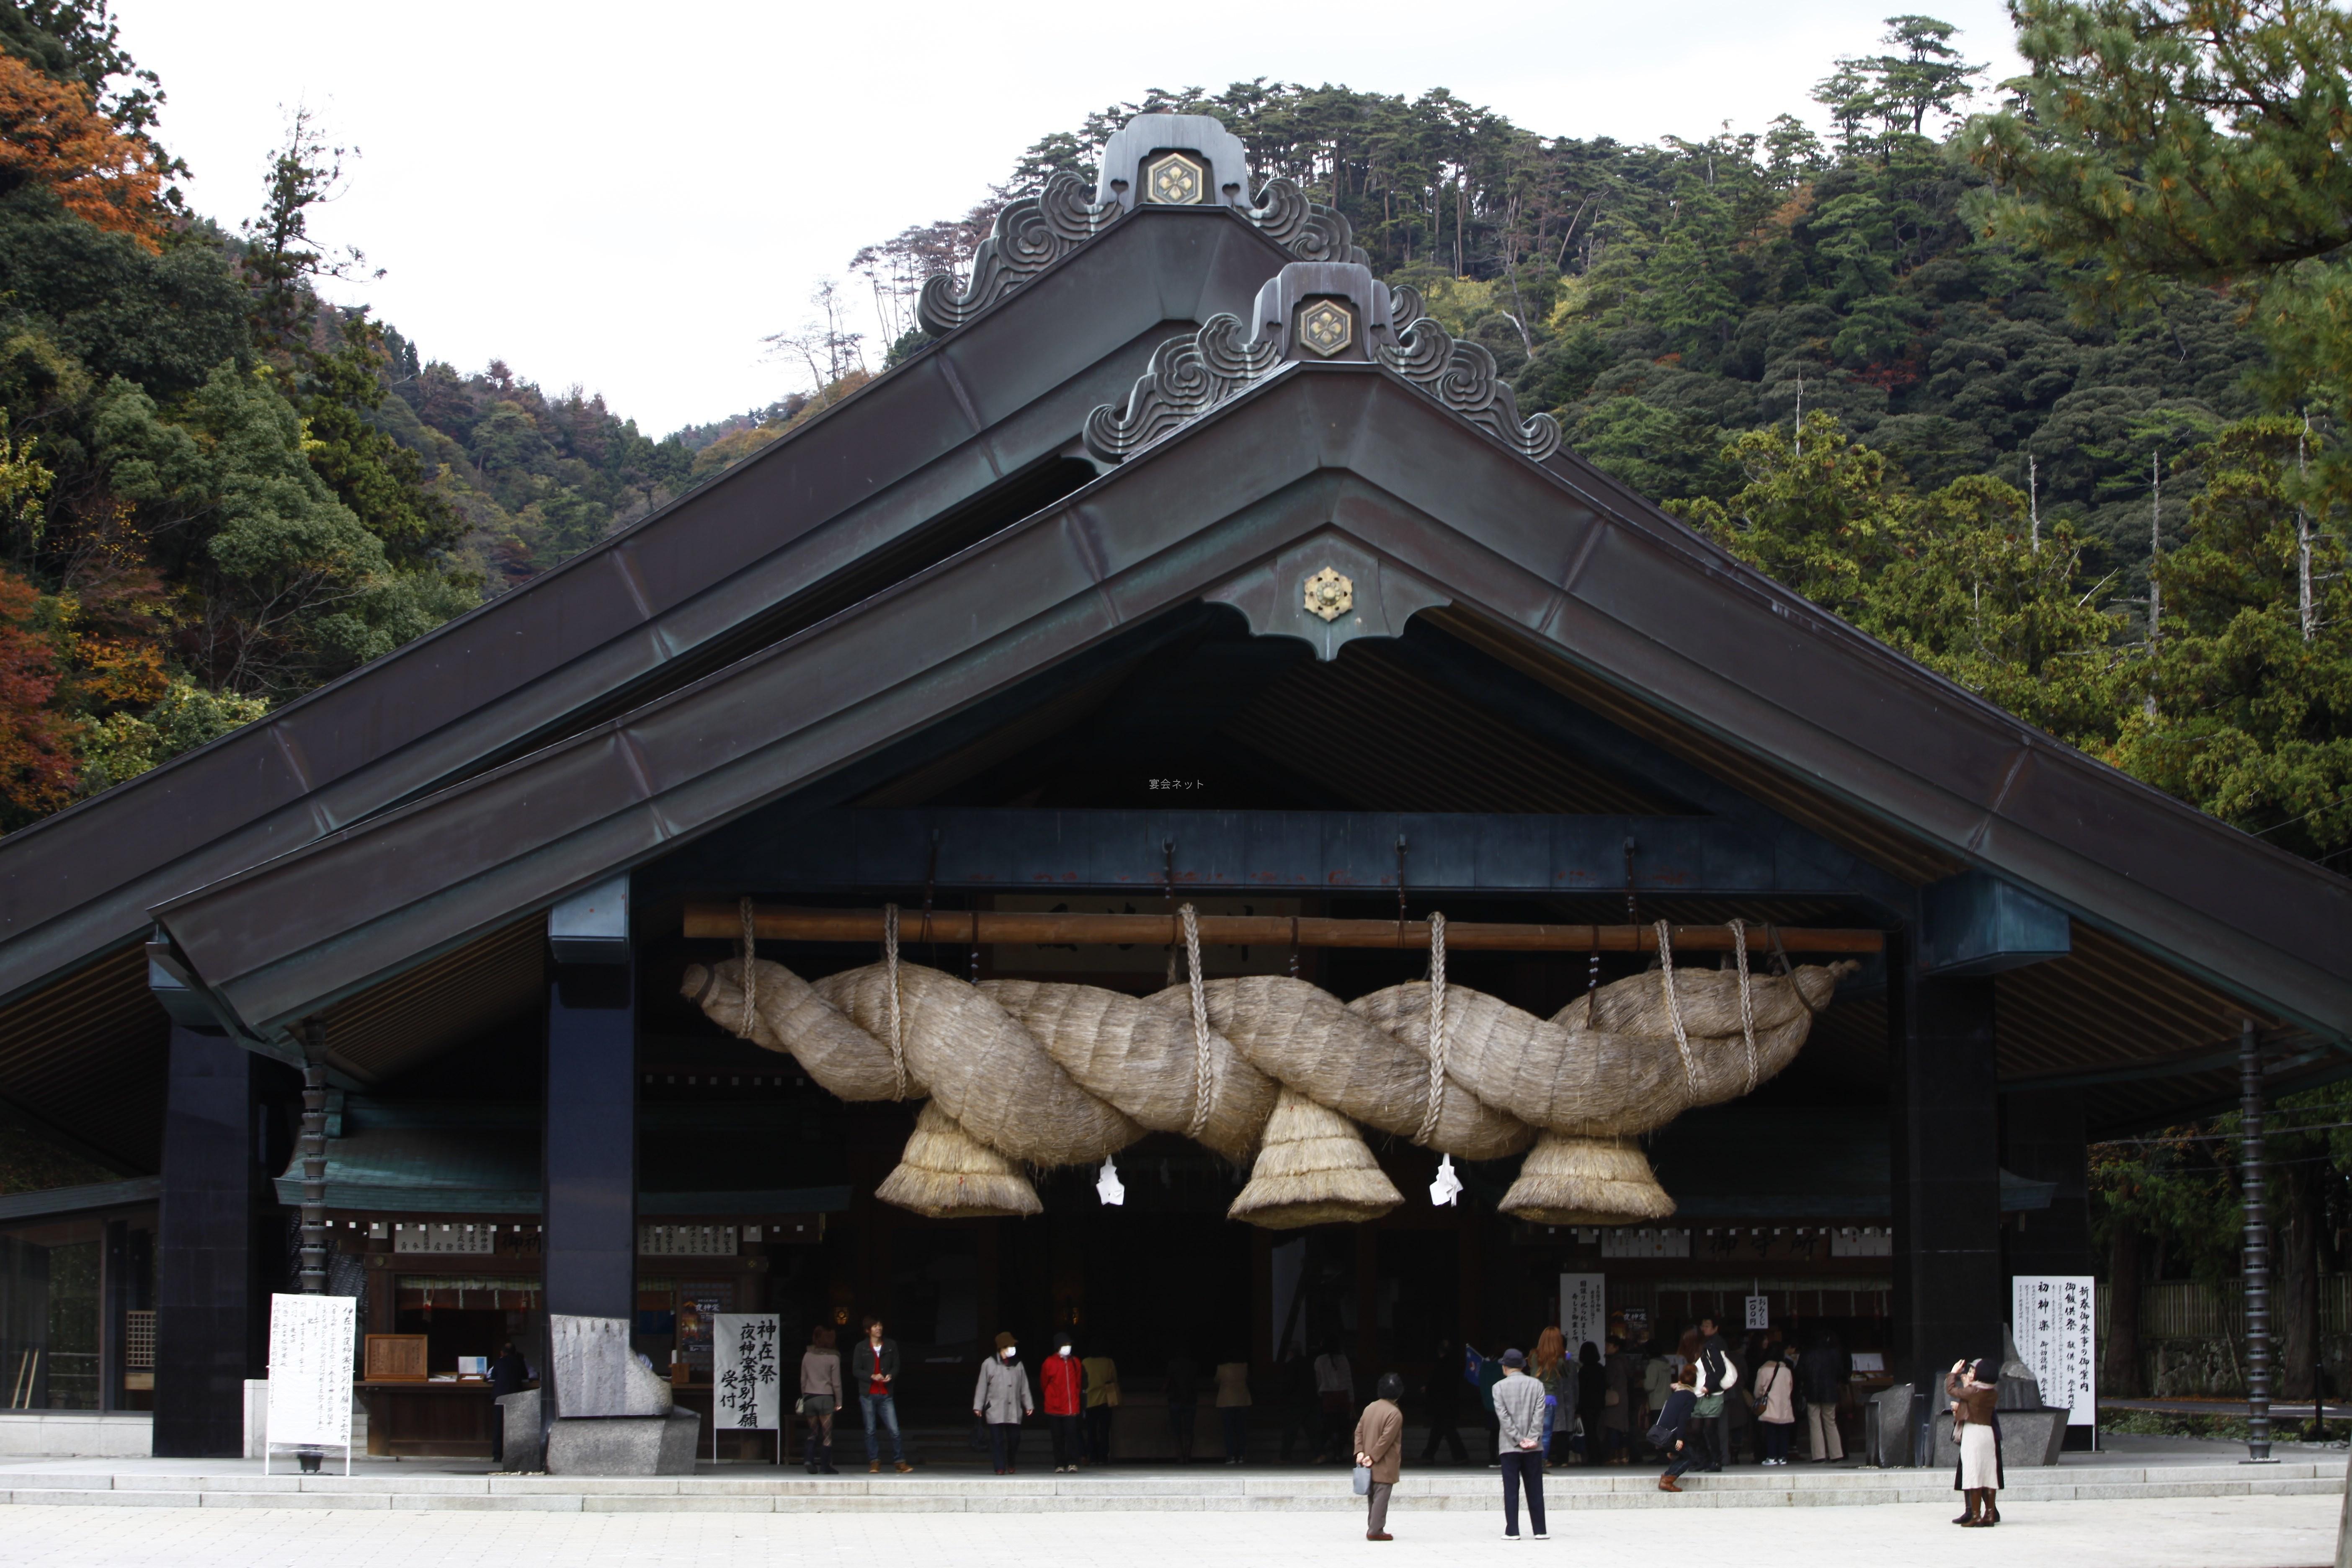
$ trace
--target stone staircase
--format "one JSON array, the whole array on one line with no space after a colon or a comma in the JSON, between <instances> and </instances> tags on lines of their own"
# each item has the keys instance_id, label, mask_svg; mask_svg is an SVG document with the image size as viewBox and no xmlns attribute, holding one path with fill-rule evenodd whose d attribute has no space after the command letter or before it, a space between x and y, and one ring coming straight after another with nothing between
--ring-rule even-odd
<instances>
[{"instance_id":1,"label":"stone staircase","mask_svg":"<svg viewBox=\"0 0 2352 1568\"><path fill-rule=\"evenodd\" d=\"M257 1467L183 1468L143 1465L0 1468L0 1501L26 1505L607 1512L733 1512L1348 1511L1361 1508L1340 1469L1115 1467L1076 1476L1024 1475L1004 1478L948 1470L814 1477L744 1465L707 1466L695 1477L610 1479L434 1473L414 1465L365 1467L365 1474L261 1475ZM1654 1470L1640 1468L1551 1472L1545 1484L1552 1509L1846 1506L1954 1501L1948 1471L1815 1468L1801 1466L1686 1478L1681 1496L1657 1491ZM2074 1455L2058 1468L2011 1469L2002 1502L2342 1493L2345 1460L2295 1458L2261 1468L2228 1462L2123 1460ZM1491 1469L1408 1469L1392 1505L1399 1510L1498 1509L1500 1486Z\"/></svg>"}]
</instances>

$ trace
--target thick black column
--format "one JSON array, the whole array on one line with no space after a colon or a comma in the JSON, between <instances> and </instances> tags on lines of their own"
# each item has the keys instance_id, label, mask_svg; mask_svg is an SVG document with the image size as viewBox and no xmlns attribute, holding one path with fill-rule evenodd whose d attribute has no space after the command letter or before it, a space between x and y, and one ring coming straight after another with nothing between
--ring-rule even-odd
<instances>
[{"instance_id":1,"label":"thick black column","mask_svg":"<svg viewBox=\"0 0 2352 1568\"><path fill-rule=\"evenodd\" d=\"M623 964L554 965L548 1008L544 1141L544 1300L550 1313L633 1319L635 1307L635 1064L632 967Z\"/></svg>"},{"instance_id":2,"label":"thick black column","mask_svg":"<svg viewBox=\"0 0 2352 1568\"><path fill-rule=\"evenodd\" d=\"M1893 1373L1918 1388L1939 1393L1942 1372L1958 1359L1999 1354L2004 1312L2000 1227L1998 1095L1994 1050L1994 982L1989 978L1937 980L1920 977L1907 961L1896 964L1890 987L1890 1108L1892 1115L1892 1209L1895 1232Z\"/></svg>"},{"instance_id":3,"label":"thick black column","mask_svg":"<svg viewBox=\"0 0 2352 1568\"><path fill-rule=\"evenodd\" d=\"M254 1235L254 1191L261 1177L255 1104L255 1058L225 1037L173 1026L170 1043L157 1276L157 1342L152 1453L159 1458L234 1458L243 1451L243 1381L262 1374L255 1363L257 1326L268 1306L257 1277Z\"/></svg>"},{"instance_id":4,"label":"thick black column","mask_svg":"<svg viewBox=\"0 0 2352 1568\"><path fill-rule=\"evenodd\" d=\"M2007 1265L2003 1276L2021 1274L2092 1276L2101 1272L2094 1257L2089 1222L2086 1133L2082 1097L2077 1090L2055 1090L2003 1095L2000 1165L2021 1177L2057 1184L2050 1206L2016 1215L2007 1234Z\"/></svg>"}]
</instances>

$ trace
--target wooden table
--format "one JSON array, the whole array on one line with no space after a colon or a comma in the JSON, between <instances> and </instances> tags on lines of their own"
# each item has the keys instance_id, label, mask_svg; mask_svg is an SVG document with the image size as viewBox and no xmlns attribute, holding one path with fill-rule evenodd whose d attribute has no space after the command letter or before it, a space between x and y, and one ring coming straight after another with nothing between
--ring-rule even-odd
<instances>
[{"instance_id":1,"label":"wooden table","mask_svg":"<svg viewBox=\"0 0 2352 1568\"><path fill-rule=\"evenodd\" d=\"M368 1417L367 1453L373 1457L491 1458L493 1426L504 1416L486 1380L440 1382L369 1381L358 1385Z\"/></svg>"}]
</instances>

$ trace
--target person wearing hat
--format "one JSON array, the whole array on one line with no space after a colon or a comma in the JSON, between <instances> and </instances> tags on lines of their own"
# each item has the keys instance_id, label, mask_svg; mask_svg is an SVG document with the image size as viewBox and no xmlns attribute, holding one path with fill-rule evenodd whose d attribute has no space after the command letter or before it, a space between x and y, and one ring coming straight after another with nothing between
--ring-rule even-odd
<instances>
[{"instance_id":1,"label":"person wearing hat","mask_svg":"<svg viewBox=\"0 0 2352 1568\"><path fill-rule=\"evenodd\" d=\"M1957 1362L1946 1378L1946 1392L1952 1401L1955 1438L1958 1452L1954 1488L1965 1495L1965 1511L1952 1522L1967 1527L1991 1527L2000 1521L1994 1496L2003 1481L1995 1411L1998 1394L1998 1363L1989 1359Z\"/></svg>"},{"instance_id":2,"label":"person wearing hat","mask_svg":"<svg viewBox=\"0 0 2352 1568\"><path fill-rule=\"evenodd\" d=\"M1014 1335L1002 1331L994 1337L995 1353L982 1366L975 1388L973 1414L987 1424L995 1474L1004 1475L1015 1472L1022 1419L1035 1409L1026 1373L1020 1363Z\"/></svg>"},{"instance_id":3,"label":"person wearing hat","mask_svg":"<svg viewBox=\"0 0 2352 1568\"><path fill-rule=\"evenodd\" d=\"M1526 1357L1518 1349L1508 1349L1501 1358L1502 1378L1494 1387L1492 1400L1498 1425L1498 1460L1503 1475L1507 1540L1520 1540L1518 1522L1519 1490L1524 1483L1534 1539L1547 1540L1543 1491L1545 1419L1545 1394L1541 1384L1526 1373Z\"/></svg>"},{"instance_id":4,"label":"person wearing hat","mask_svg":"<svg viewBox=\"0 0 2352 1568\"><path fill-rule=\"evenodd\" d=\"M1403 1425L1401 1405L1403 1391L1402 1378L1393 1372L1384 1373L1376 1381L1376 1397L1363 1411L1353 1431L1354 1464L1370 1469L1367 1540L1380 1542L1392 1540L1384 1525L1392 1489L1400 1478Z\"/></svg>"}]
</instances>

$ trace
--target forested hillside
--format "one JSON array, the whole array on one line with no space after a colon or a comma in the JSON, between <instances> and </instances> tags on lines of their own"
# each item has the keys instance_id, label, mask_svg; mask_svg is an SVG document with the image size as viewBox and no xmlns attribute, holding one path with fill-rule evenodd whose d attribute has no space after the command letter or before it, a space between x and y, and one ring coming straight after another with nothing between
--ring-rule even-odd
<instances>
[{"instance_id":1,"label":"forested hillside","mask_svg":"<svg viewBox=\"0 0 2352 1568\"><path fill-rule=\"evenodd\" d=\"M264 216L233 235L185 208L165 143L163 86L136 70L99 0L0 0L0 830L121 779L373 657L647 513L922 346L910 305L924 275L963 267L1002 203L1057 168L1087 174L1108 132L1140 109L1215 113L1243 137L1261 174L1292 177L1346 214L1381 275L1418 288L1447 327L1489 348L1528 408L1555 411L1576 447L1818 601L2031 720L2283 845L2337 863L2352 844L2352 682L2337 447L2349 312L2332 313L2347 226L2324 110L2342 110L2347 53L2340 17L2272 4L2206 13L2202 0L2021 0L2030 82L1991 85L1944 23L1901 16L1873 49L1824 64L1769 126L1643 143L1548 137L1436 89L1412 99L1262 81L1147 96L1042 136L985 202L857 251L808 327L770 340L803 389L775 404L654 440L580 388L551 394L499 361L473 371L430 359L430 322L389 327L318 304L319 279L365 279L362 260L313 244L306 216L342 177L330 136L300 119L262 179ZM2174 188L2218 194L2200 214L2167 210ZM2295 61L2276 81L2246 61Z\"/></svg>"}]
</instances>

